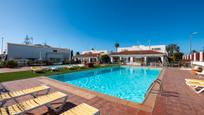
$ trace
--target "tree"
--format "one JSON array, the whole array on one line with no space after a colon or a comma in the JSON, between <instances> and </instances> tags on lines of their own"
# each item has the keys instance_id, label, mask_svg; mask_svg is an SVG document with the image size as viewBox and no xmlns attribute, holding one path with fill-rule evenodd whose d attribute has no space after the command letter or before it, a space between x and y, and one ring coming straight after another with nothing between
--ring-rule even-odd
<instances>
[{"instance_id":1,"label":"tree","mask_svg":"<svg viewBox=\"0 0 204 115\"><path fill-rule=\"evenodd\" d=\"M76 56L80 55L80 52L76 52Z\"/></svg>"},{"instance_id":2,"label":"tree","mask_svg":"<svg viewBox=\"0 0 204 115\"><path fill-rule=\"evenodd\" d=\"M100 58L100 59L102 63L107 63L105 64L110 63L110 57L107 55L102 55Z\"/></svg>"},{"instance_id":3,"label":"tree","mask_svg":"<svg viewBox=\"0 0 204 115\"><path fill-rule=\"evenodd\" d=\"M169 44L169 46L168 44L166 48L168 55L168 56L172 57L174 53L176 53L180 51L180 49L178 45L176 44Z\"/></svg>"},{"instance_id":4,"label":"tree","mask_svg":"<svg viewBox=\"0 0 204 115\"><path fill-rule=\"evenodd\" d=\"M115 45L116 51L116 53L119 46L120 48L120 44L116 42Z\"/></svg>"},{"instance_id":5,"label":"tree","mask_svg":"<svg viewBox=\"0 0 204 115\"><path fill-rule=\"evenodd\" d=\"M184 53L178 52L177 52L173 54L173 61L178 61L182 60L183 54Z\"/></svg>"},{"instance_id":6,"label":"tree","mask_svg":"<svg viewBox=\"0 0 204 115\"><path fill-rule=\"evenodd\" d=\"M71 50L71 61L73 58L73 50Z\"/></svg>"},{"instance_id":7,"label":"tree","mask_svg":"<svg viewBox=\"0 0 204 115\"><path fill-rule=\"evenodd\" d=\"M192 49L191 53L197 53L199 51L193 50Z\"/></svg>"}]
</instances>

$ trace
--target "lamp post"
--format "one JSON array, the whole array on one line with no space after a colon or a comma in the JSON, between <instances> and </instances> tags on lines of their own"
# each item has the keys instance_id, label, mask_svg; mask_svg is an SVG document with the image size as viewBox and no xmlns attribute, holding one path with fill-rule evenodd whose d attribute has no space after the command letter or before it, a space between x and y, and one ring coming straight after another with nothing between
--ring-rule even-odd
<instances>
[{"instance_id":1,"label":"lamp post","mask_svg":"<svg viewBox=\"0 0 204 115\"><path fill-rule=\"evenodd\" d=\"M199 33L197 32L192 32L190 36L190 50L189 54L193 53L192 52L192 41L193 35L195 35Z\"/></svg>"}]
</instances>

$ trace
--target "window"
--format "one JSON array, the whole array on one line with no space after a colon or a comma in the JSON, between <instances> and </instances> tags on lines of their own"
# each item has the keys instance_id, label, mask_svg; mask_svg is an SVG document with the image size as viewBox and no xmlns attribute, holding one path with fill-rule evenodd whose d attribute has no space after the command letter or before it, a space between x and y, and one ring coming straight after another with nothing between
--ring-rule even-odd
<instances>
[{"instance_id":1,"label":"window","mask_svg":"<svg viewBox=\"0 0 204 115\"><path fill-rule=\"evenodd\" d=\"M57 50L53 50L53 52L57 52Z\"/></svg>"}]
</instances>

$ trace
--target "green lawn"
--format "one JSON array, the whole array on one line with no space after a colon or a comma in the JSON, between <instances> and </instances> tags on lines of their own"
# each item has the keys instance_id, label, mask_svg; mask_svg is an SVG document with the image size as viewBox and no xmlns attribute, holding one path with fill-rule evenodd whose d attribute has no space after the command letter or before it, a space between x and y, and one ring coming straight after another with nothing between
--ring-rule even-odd
<instances>
[{"instance_id":1,"label":"green lawn","mask_svg":"<svg viewBox=\"0 0 204 115\"><path fill-rule=\"evenodd\" d=\"M17 80L21 79L32 78L42 76L46 76L60 74L74 72L87 70L99 68L103 68L108 67L115 66L117 65L108 65L106 66L99 66L92 68L88 68L82 67L71 69L63 69L57 72L53 72L49 71L42 73L34 73L30 71L15 72L7 73L0 73L0 82L3 82Z\"/></svg>"}]
</instances>

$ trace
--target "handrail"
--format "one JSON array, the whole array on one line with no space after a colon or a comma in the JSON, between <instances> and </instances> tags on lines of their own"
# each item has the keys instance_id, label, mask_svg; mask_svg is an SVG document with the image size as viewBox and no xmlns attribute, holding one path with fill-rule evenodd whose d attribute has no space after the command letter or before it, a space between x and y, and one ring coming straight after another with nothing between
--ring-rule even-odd
<instances>
[{"instance_id":1,"label":"handrail","mask_svg":"<svg viewBox=\"0 0 204 115\"><path fill-rule=\"evenodd\" d=\"M163 85L161 80L160 79L156 79L154 82L154 83L158 83L160 87L159 86L159 91L162 92L163 90Z\"/></svg>"},{"instance_id":2,"label":"handrail","mask_svg":"<svg viewBox=\"0 0 204 115\"><path fill-rule=\"evenodd\" d=\"M145 95L146 98L146 96L150 91L155 83L158 83L159 85L159 93L163 91L163 85L161 80L160 79L156 79L151 85L148 89Z\"/></svg>"}]
</instances>

